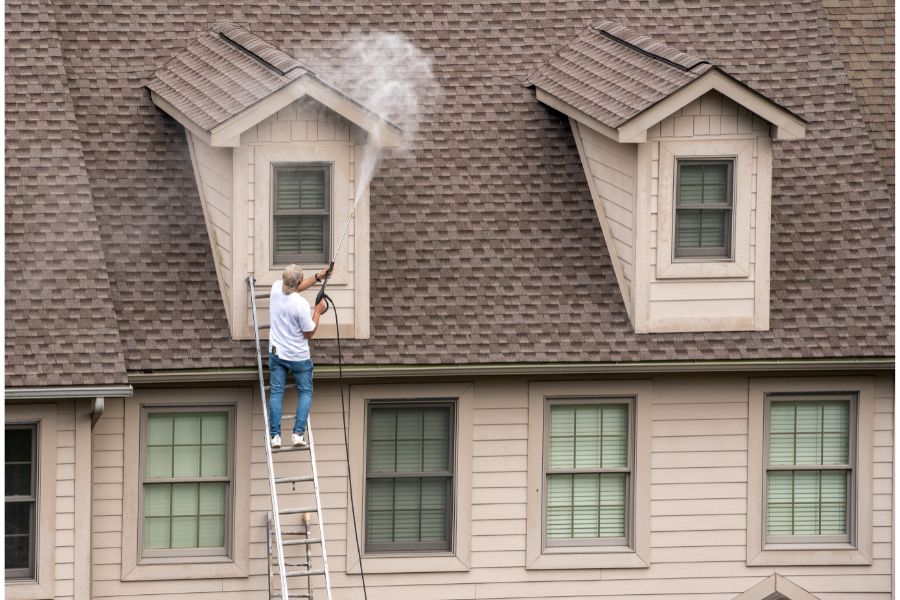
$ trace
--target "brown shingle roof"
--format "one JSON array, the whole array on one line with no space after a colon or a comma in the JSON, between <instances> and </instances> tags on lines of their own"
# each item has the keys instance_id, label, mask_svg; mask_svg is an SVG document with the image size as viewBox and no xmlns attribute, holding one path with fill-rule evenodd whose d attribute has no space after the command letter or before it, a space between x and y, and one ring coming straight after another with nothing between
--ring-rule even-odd
<instances>
[{"instance_id":1,"label":"brown shingle roof","mask_svg":"<svg viewBox=\"0 0 900 600\"><path fill-rule=\"evenodd\" d=\"M893 191L894 181L895 135L894 62L895 2L891 0L873 0L851 3L844 0L823 0L826 15L851 85L857 97L860 109L881 164L884 175Z\"/></svg>"},{"instance_id":2,"label":"brown shingle roof","mask_svg":"<svg viewBox=\"0 0 900 600\"><path fill-rule=\"evenodd\" d=\"M893 356L893 208L874 150L817 0L694 3L660 6L640 1L548 4L542 0L497 3L399 4L376 10L348 0L287 5L271 0L187 3L179 6L123 0L111 5L60 0L55 6L68 83L107 264L126 362L130 370L254 366L252 343L230 341L202 212L182 127L153 106L142 83L216 20L236 20L278 48L286 48L323 75L345 62L344 31L401 31L434 60L441 96L425 98L419 134L409 156L387 156L371 185L372 338L346 341L343 354L348 363L452 364L490 362L684 360ZM567 120L535 100L524 79L597 20L611 17L668 46L702 56L809 121L806 140L774 143L771 331L763 332L635 335L629 325ZM317 340L314 351L318 363L335 361L334 341ZM52 84L53 76L21 71L22 86ZM34 360L33 350L15 335L7 348ZM57 169L61 161L43 153L42 169ZM142 274L143 288L133 285L134 270ZM11 186L24 174L8 170Z\"/></svg>"},{"instance_id":3,"label":"brown shingle roof","mask_svg":"<svg viewBox=\"0 0 900 600\"><path fill-rule=\"evenodd\" d=\"M215 25L165 64L147 84L149 88L202 128L209 130L235 116L307 72L299 61L238 25L226 23Z\"/></svg>"},{"instance_id":4,"label":"brown shingle roof","mask_svg":"<svg viewBox=\"0 0 900 600\"><path fill-rule=\"evenodd\" d=\"M5 382L8 387L31 387L127 384L121 343L111 297L106 267L71 99L66 91L66 76L52 8L43 0L29 0L8 5L6 16L6 263L5 267L6 337Z\"/></svg>"},{"instance_id":5,"label":"brown shingle roof","mask_svg":"<svg viewBox=\"0 0 900 600\"><path fill-rule=\"evenodd\" d=\"M689 55L639 34L615 22L604 20L592 25L573 42L562 49L532 75L530 82L607 126L615 128L692 82L712 67L709 62Z\"/></svg>"}]
</instances>

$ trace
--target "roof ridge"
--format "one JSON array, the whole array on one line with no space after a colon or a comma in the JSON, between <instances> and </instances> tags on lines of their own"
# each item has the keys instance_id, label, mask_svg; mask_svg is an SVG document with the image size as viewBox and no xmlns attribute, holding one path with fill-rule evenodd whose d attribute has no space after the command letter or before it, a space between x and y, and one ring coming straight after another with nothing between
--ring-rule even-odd
<instances>
[{"instance_id":1,"label":"roof ridge","mask_svg":"<svg viewBox=\"0 0 900 600\"><path fill-rule=\"evenodd\" d=\"M217 22L211 27L211 31L218 35L223 41L255 59L282 76L286 76L293 71L299 69L314 75L313 71L295 57L266 41L239 24L231 22Z\"/></svg>"},{"instance_id":2,"label":"roof ridge","mask_svg":"<svg viewBox=\"0 0 900 600\"><path fill-rule=\"evenodd\" d=\"M642 35L631 29L612 20L604 19L589 26L602 35L633 50L685 72L691 72L700 65L714 65L710 61L684 53L661 42L655 41L648 36ZM665 48L670 54L681 59L681 61L665 57L654 49L658 47Z\"/></svg>"}]
</instances>

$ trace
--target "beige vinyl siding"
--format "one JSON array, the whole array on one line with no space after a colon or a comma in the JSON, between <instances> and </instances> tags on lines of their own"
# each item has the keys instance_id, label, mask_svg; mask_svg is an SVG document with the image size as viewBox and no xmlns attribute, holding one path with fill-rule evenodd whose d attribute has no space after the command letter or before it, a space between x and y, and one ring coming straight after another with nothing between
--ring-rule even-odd
<instances>
[{"instance_id":1,"label":"beige vinyl siding","mask_svg":"<svg viewBox=\"0 0 900 600\"><path fill-rule=\"evenodd\" d=\"M218 277L227 318L231 320L232 309L230 300L233 277L232 198L233 193L232 172L232 148L212 147L186 129L200 197Z\"/></svg>"},{"instance_id":2,"label":"beige vinyl siding","mask_svg":"<svg viewBox=\"0 0 900 600\"><path fill-rule=\"evenodd\" d=\"M576 125L577 131L581 138L587 165L588 174L593 180L592 189L596 191L602 206L609 232L613 240L617 257L621 264L624 277L630 291L634 277L634 227L636 160L637 162L636 146L632 144L620 144L586 127Z\"/></svg>"},{"instance_id":3,"label":"beige vinyl siding","mask_svg":"<svg viewBox=\"0 0 900 600\"><path fill-rule=\"evenodd\" d=\"M554 598L578 600L640 596L641 600L729 600L777 571L823 600L886 600L890 597L893 386L889 375L876 377L874 456L874 562L865 566L748 567L746 563L748 376L695 375L652 377L650 464L634 468L650 468L650 530L650 568L567 570L526 570L526 531L529 524L526 514L526 489L529 387L527 378L478 378L473 382L471 548L468 572L374 573L366 575L370 598L415 599L497 599ZM269 506L260 406L253 400L251 487L250 577L180 581L120 581L122 449L122 400L108 400L106 413L94 432L93 597L149 600L190 597L261 600L267 596L264 515ZM317 381L311 418L317 447L329 556L336 598L360 599L359 576L346 574L347 482L339 394L335 383ZM304 453L276 454L279 463L294 463L298 474L309 474ZM286 493L280 496L283 506L308 504L312 496ZM285 413L292 413L296 391L287 391ZM189 400L191 395L174 390L172 397Z\"/></svg>"}]
</instances>

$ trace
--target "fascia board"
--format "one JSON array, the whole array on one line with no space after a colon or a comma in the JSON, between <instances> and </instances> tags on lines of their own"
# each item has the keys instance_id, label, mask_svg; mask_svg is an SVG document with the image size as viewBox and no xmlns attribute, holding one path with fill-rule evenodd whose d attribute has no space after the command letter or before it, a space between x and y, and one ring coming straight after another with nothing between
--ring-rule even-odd
<instances>
[{"instance_id":1,"label":"fascia board","mask_svg":"<svg viewBox=\"0 0 900 600\"><path fill-rule=\"evenodd\" d=\"M212 143L210 133L202 128L163 98L151 90L151 99L155 105L168 114L192 133L208 144Z\"/></svg>"},{"instance_id":2,"label":"fascia board","mask_svg":"<svg viewBox=\"0 0 900 600\"><path fill-rule=\"evenodd\" d=\"M379 144L384 147L396 147L400 145L403 131L385 118L375 114L339 91L316 78L309 76L307 92L309 96L328 108L369 132L380 129Z\"/></svg>"},{"instance_id":3,"label":"fascia board","mask_svg":"<svg viewBox=\"0 0 900 600\"><path fill-rule=\"evenodd\" d=\"M805 137L806 123L797 116L717 69L713 69L620 126L617 130L619 142L636 142L645 140L648 129L708 92L712 90L716 90L775 126L774 139L801 139Z\"/></svg>"},{"instance_id":4,"label":"fascia board","mask_svg":"<svg viewBox=\"0 0 900 600\"><path fill-rule=\"evenodd\" d=\"M620 135L617 130L604 124L576 108L552 94L536 86L535 88L537 100L554 109L566 115L581 124L617 142L621 142ZM643 137L643 139L636 140L640 142L646 141L646 131Z\"/></svg>"},{"instance_id":5,"label":"fascia board","mask_svg":"<svg viewBox=\"0 0 900 600\"><path fill-rule=\"evenodd\" d=\"M210 145L216 147L236 147L239 142L240 134L269 117L307 94L306 74L281 88L212 129L210 136Z\"/></svg>"}]
</instances>

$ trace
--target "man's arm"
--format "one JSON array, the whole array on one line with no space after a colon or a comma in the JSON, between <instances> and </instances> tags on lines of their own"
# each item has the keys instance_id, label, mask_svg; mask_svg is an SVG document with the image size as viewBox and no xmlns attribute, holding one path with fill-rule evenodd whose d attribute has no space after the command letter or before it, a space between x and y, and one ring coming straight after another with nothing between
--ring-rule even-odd
<instances>
[{"instance_id":1,"label":"man's arm","mask_svg":"<svg viewBox=\"0 0 900 600\"><path fill-rule=\"evenodd\" d=\"M303 279L298 285L298 291L302 292L310 287L317 282L325 279L330 276L330 268L326 265L315 275L303 278Z\"/></svg>"},{"instance_id":2,"label":"man's arm","mask_svg":"<svg viewBox=\"0 0 900 600\"><path fill-rule=\"evenodd\" d=\"M323 299L314 309L312 315L312 320L316 327L310 331L303 332L304 338L310 339L314 337L317 331L319 322L321 315L326 309L326 303Z\"/></svg>"}]
</instances>

